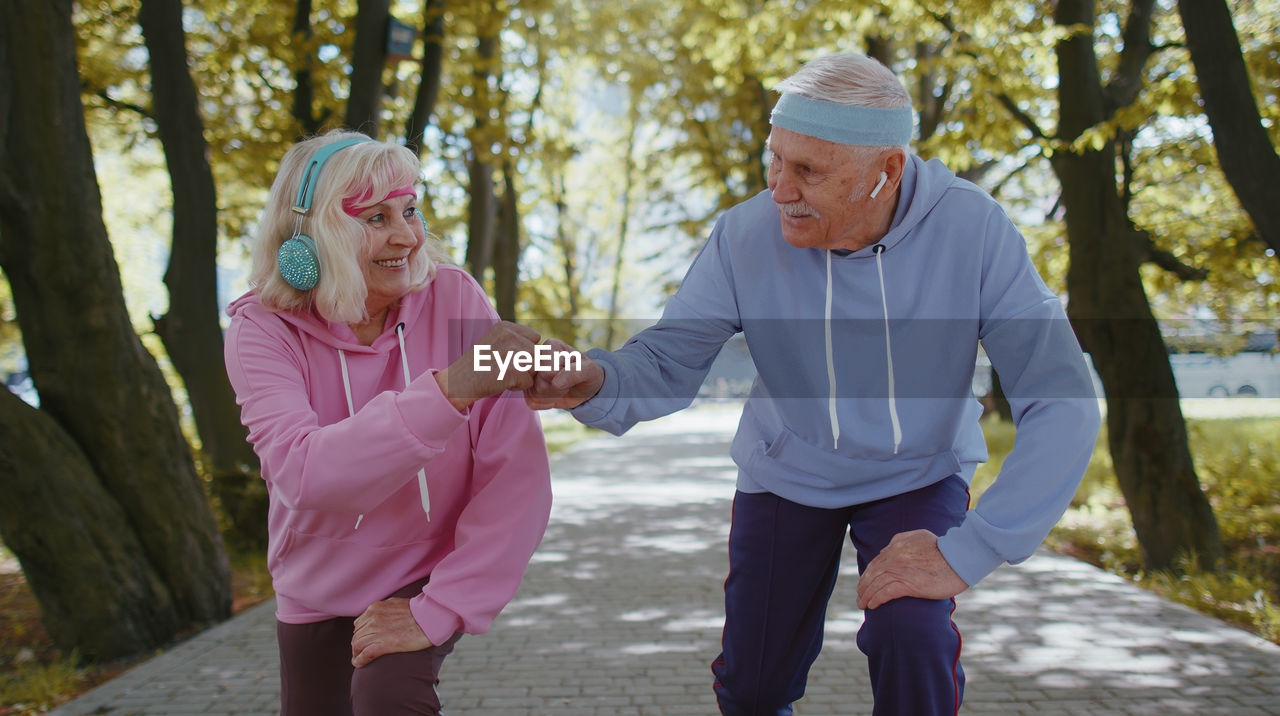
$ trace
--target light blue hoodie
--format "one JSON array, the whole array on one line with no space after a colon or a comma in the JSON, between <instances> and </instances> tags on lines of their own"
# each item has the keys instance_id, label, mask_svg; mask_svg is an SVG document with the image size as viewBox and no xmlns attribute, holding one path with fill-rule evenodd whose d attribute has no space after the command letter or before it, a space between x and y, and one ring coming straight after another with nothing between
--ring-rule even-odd
<instances>
[{"instance_id":1,"label":"light blue hoodie","mask_svg":"<svg viewBox=\"0 0 1280 716\"><path fill-rule=\"evenodd\" d=\"M615 353L596 349L587 353L604 367L605 380L599 394L573 411L578 420L619 435L637 422L668 414L689 405L725 340L742 330L758 372L730 452L739 468L738 490L771 493L799 503L824 508L849 506L908 492L957 473L968 480L987 455L971 386L979 341L999 374L1017 425L1016 443L996 480L962 522L939 539L940 550L958 575L971 586L1004 562L1016 563L1030 556L1067 508L1091 456L1100 421L1091 375L1058 297L1048 290L1029 259L1023 238L999 205L978 187L956 176L939 161L911 157L904 171L898 207L889 232L876 244L853 253L795 248L783 239L776 206L768 190L724 213L657 324L639 333Z\"/></svg>"}]
</instances>

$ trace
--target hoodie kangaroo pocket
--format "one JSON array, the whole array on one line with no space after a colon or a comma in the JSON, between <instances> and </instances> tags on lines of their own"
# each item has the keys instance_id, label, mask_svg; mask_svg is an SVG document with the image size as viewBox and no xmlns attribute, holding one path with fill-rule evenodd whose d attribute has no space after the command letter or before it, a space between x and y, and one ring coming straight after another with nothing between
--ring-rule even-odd
<instances>
[{"instance_id":1,"label":"hoodie kangaroo pocket","mask_svg":"<svg viewBox=\"0 0 1280 716\"><path fill-rule=\"evenodd\" d=\"M370 604L385 598L400 586L427 575L437 540L425 540L393 545L372 545L304 533L288 528L279 552L271 568L274 590L311 610L336 616L359 616Z\"/></svg>"},{"instance_id":2,"label":"hoodie kangaroo pocket","mask_svg":"<svg viewBox=\"0 0 1280 716\"><path fill-rule=\"evenodd\" d=\"M953 450L947 450L930 455L912 456L886 454L885 458L851 457L810 444L784 426L770 444L758 441L746 468L762 484L786 483L813 489L846 488L859 485L861 499L869 501L905 492L932 484L959 471L960 464Z\"/></svg>"}]
</instances>

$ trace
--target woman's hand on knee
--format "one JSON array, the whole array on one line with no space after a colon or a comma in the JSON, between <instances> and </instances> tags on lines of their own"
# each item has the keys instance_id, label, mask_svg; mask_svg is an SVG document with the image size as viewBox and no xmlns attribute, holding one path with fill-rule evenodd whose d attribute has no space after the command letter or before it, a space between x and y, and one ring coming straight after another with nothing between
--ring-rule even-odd
<instances>
[{"instance_id":1,"label":"woman's hand on knee","mask_svg":"<svg viewBox=\"0 0 1280 716\"><path fill-rule=\"evenodd\" d=\"M394 598L375 603L369 607L355 621L352 642L352 665L358 669L386 654L419 651L433 646L413 617L409 607L409 599Z\"/></svg>"}]
</instances>

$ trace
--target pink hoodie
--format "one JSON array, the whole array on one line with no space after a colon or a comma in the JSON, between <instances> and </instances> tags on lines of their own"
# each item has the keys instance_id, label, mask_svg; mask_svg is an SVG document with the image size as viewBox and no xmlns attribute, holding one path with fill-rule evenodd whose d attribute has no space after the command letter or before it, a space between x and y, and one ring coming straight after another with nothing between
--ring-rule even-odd
<instances>
[{"instance_id":1,"label":"pink hoodie","mask_svg":"<svg viewBox=\"0 0 1280 716\"><path fill-rule=\"evenodd\" d=\"M226 366L270 495L268 565L277 597L277 618L284 623L308 623L339 616L355 616L400 588L429 574L431 580L409 604L416 620L432 643L441 644L456 632L483 633L515 593L548 522L551 496L548 460L539 421L518 394L503 394L476 401L464 415L454 410L433 378L481 338L498 317L473 277L456 267L441 264L434 282L390 309L384 333L369 346L362 345L345 323L329 322L313 313L270 312L249 292L227 308L232 318L225 345ZM430 521L425 514L417 472L424 467L430 498ZM341 359L346 361L354 416L350 415ZM412 380L406 388L402 355L406 355ZM403 324L404 352L400 348L396 325Z\"/></svg>"}]
</instances>

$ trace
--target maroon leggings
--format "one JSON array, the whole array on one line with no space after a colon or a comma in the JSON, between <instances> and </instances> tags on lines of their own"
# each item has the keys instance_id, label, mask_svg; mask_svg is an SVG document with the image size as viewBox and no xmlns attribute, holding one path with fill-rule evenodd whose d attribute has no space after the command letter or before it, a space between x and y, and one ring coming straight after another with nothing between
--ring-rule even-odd
<instances>
[{"instance_id":1,"label":"maroon leggings","mask_svg":"<svg viewBox=\"0 0 1280 716\"><path fill-rule=\"evenodd\" d=\"M277 622L280 663L282 716L373 716L409 714L438 714L442 704L435 689L444 658L452 651L461 633L456 634L443 644L415 652L386 654L358 670L351 665L351 644L355 619L342 617L309 624L288 624ZM400 589L392 597L407 598L417 594L425 583L425 579Z\"/></svg>"}]
</instances>

